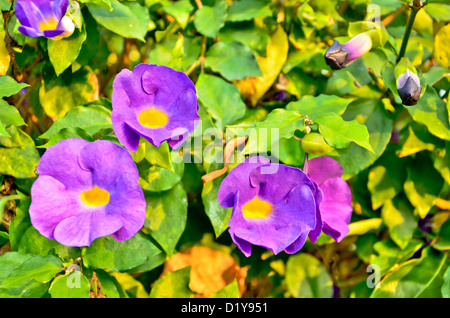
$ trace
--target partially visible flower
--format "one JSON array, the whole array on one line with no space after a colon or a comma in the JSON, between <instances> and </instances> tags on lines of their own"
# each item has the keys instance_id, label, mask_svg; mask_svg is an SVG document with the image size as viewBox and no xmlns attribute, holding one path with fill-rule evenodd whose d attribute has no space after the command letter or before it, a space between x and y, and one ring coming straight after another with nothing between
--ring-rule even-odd
<instances>
[{"instance_id":1,"label":"partially visible flower","mask_svg":"<svg viewBox=\"0 0 450 318\"><path fill-rule=\"evenodd\" d=\"M280 164L276 164L263 157L251 157L231 170L227 177L223 180L218 193L219 204L224 207L233 208L232 216L229 222L229 232L233 241L246 256L251 256L251 245L263 246L276 254L282 251L291 254L295 253L302 248L308 236L315 241L322 230L322 223L320 217L319 206L322 199L322 193L318 186L300 169Z\"/></svg>"},{"instance_id":2,"label":"partially visible flower","mask_svg":"<svg viewBox=\"0 0 450 318\"><path fill-rule=\"evenodd\" d=\"M336 40L332 45L325 53L325 61L332 69L337 70L344 68L353 61L358 58L359 58L371 50L372 46L372 40L370 36L366 33L360 33L347 42L342 44L341 44Z\"/></svg>"},{"instance_id":3,"label":"partially visible flower","mask_svg":"<svg viewBox=\"0 0 450 318\"><path fill-rule=\"evenodd\" d=\"M112 104L113 108L111 116L114 130L120 142L131 151L135 152L139 145L140 136L144 138L158 148L166 139L171 147L179 146L193 132L199 121L197 96L195 86L185 73L173 70L169 67L145 64L139 64L131 71L124 69L116 77L113 84Z\"/></svg>"},{"instance_id":4,"label":"partially visible flower","mask_svg":"<svg viewBox=\"0 0 450 318\"><path fill-rule=\"evenodd\" d=\"M43 36L48 38L57 39L70 36L74 32L75 26L71 19L65 15L69 4L69 0L17 0L15 12L17 18L22 25L18 27L18 31L27 36L32 37L39 37Z\"/></svg>"},{"instance_id":5,"label":"partially visible flower","mask_svg":"<svg viewBox=\"0 0 450 318\"><path fill-rule=\"evenodd\" d=\"M352 202L352 193L346 181L342 179L343 168L337 161L330 157L323 156L308 160L304 170L308 177L318 185L323 194L323 199L319 206L321 218L323 223L323 232L329 235L339 243L349 231L348 225L350 221L353 209L351 204Z\"/></svg>"},{"instance_id":6,"label":"partially visible flower","mask_svg":"<svg viewBox=\"0 0 450 318\"><path fill-rule=\"evenodd\" d=\"M37 169L39 175L31 189L31 203L29 211L32 225L45 237L53 239L66 246L89 246L96 238L111 235L118 241L124 241L135 235L143 226L146 214L146 204L143 192L138 183L139 176L137 168L131 156L127 150L109 141L99 140L91 143L82 139L66 139L48 148L42 157Z\"/></svg>"},{"instance_id":7,"label":"partially visible flower","mask_svg":"<svg viewBox=\"0 0 450 318\"><path fill-rule=\"evenodd\" d=\"M410 69L406 69L406 71L400 75L398 77L396 82L397 90L402 101L402 104L409 106L415 105L419 101L422 90L420 84L419 76L415 73L410 71Z\"/></svg>"}]
</instances>

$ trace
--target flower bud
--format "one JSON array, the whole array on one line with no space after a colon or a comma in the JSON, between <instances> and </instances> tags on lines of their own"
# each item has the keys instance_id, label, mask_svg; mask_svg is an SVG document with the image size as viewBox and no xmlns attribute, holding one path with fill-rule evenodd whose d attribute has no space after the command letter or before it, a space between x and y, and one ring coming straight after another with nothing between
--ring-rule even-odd
<instances>
[{"instance_id":1,"label":"flower bud","mask_svg":"<svg viewBox=\"0 0 450 318\"><path fill-rule=\"evenodd\" d=\"M341 44L336 40L333 44L325 53L325 58L326 62L332 69L337 70L344 68L354 60L362 56L368 52L372 47L372 41L370 36L365 33L361 33L356 36L347 42L343 44Z\"/></svg>"},{"instance_id":2,"label":"flower bud","mask_svg":"<svg viewBox=\"0 0 450 318\"><path fill-rule=\"evenodd\" d=\"M396 82L398 92L403 104L407 106L411 106L416 104L420 98L421 93L422 89L421 88L419 79L417 75L406 68L406 71L400 75L397 79L397 84Z\"/></svg>"},{"instance_id":3,"label":"flower bud","mask_svg":"<svg viewBox=\"0 0 450 318\"><path fill-rule=\"evenodd\" d=\"M60 28L64 30L65 31L61 34L57 36L52 38L54 40L59 40L63 38L70 37L73 33L75 29L75 25L71 19L67 16L64 16L61 20L60 24Z\"/></svg>"}]
</instances>

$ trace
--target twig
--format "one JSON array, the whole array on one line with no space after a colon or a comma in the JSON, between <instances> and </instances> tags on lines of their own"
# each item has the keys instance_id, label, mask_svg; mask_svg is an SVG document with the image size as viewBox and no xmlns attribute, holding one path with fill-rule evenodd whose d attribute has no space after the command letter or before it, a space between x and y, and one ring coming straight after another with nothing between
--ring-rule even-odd
<instances>
[{"instance_id":1,"label":"twig","mask_svg":"<svg viewBox=\"0 0 450 318\"><path fill-rule=\"evenodd\" d=\"M201 54L199 59L200 61L201 69L201 73L204 73L204 63L206 51L207 42L207 38L205 35L203 38L201 49Z\"/></svg>"},{"instance_id":2,"label":"twig","mask_svg":"<svg viewBox=\"0 0 450 318\"><path fill-rule=\"evenodd\" d=\"M386 27L387 26L398 16L405 11L408 7L407 5L402 5L401 7L387 16L382 20L382 24Z\"/></svg>"},{"instance_id":3,"label":"twig","mask_svg":"<svg viewBox=\"0 0 450 318\"><path fill-rule=\"evenodd\" d=\"M221 169L217 170L205 175L201 178L204 183L207 183L221 176L227 172L230 158L235 149L242 145L243 144L248 140L248 136L243 136L245 137L238 137L227 143L225 147L224 156L224 167Z\"/></svg>"},{"instance_id":4,"label":"twig","mask_svg":"<svg viewBox=\"0 0 450 318\"><path fill-rule=\"evenodd\" d=\"M9 32L8 26L9 18L11 17L14 6L14 0L11 1L11 6L8 12L5 12L3 17L4 19L4 24L5 36L4 43L5 41L5 46L9 54L11 62L13 73L14 78L20 82L22 78L21 72L16 60L15 53L12 46L13 40L13 39Z\"/></svg>"},{"instance_id":5,"label":"twig","mask_svg":"<svg viewBox=\"0 0 450 318\"><path fill-rule=\"evenodd\" d=\"M199 9L203 8L203 4L202 4L201 0L195 0L195 2L197 6Z\"/></svg>"}]
</instances>

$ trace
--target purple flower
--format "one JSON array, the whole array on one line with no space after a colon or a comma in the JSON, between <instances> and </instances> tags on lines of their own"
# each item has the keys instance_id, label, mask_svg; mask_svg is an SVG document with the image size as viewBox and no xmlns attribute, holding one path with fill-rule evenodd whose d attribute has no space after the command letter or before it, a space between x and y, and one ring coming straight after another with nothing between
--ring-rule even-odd
<instances>
[{"instance_id":1,"label":"purple flower","mask_svg":"<svg viewBox=\"0 0 450 318\"><path fill-rule=\"evenodd\" d=\"M361 33L354 37L346 43L341 44L336 40L333 44L325 53L325 61L332 69L337 70L344 68L354 60L362 56L371 50L372 46L372 40L370 36L365 33Z\"/></svg>"},{"instance_id":2,"label":"purple flower","mask_svg":"<svg viewBox=\"0 0 450 318\"><path fill-rule=\"evenodd\" d=\"M69 0L17 0L15 11L16 16L22 25L18 27L18 31L27 36L32 37L39 37L43 36L49 38L57 39L69 36L73 33L75 28L74 24L69 17L65 17L66 12L69 4Z\"/></svg>"},{"instance_id":3,"label":"purple flower","mask_svg":"<svg viewBox=\"0 0 450 318\"><path fill-rule=\"evenodd\" d=\"M127 150L109 141L99 140L91 143L82 139L66 139L51 147L44 153L37 168L39 175L32 187L31 194L32 201L29 211L32 224L41 234L66 246L88 246L96 239L103 236L111 235L118 241L124 241L135 235L143 226L146 214L146 204L143 192L138 183L138 170Z\"/></svg>"},{"instance_id":4,"label":"purple flower","mask_svg":"<svg viewBox=\"0 0 450 318\"><path fill-rule=\"evenodd\" d=\"M314 158L308 161L304 169L310 179L318 185L323 194L323 199L319 206L321 218L323 225L323 232L329 235L339 243L349 231L348 225L350 221L353 208L351 204L352 200L352 193L347 183L341 177L343 173L343 168L337 161L330 157L324 156Z\"/></svg>"},{"instance_id":5,"label":"purple flower","mask_svg":"<svg viewBox=\"0 0 450 318\"><path fill-rule=\"evenodd\" d=\"M189 77L182 72L176 71L168 67L145 64L139 64L131 71L125 69L120 72L115 79L113 85L112 103L113 109L111 116L114 130L120 142L128 149L134 153L138 147L141 136L158 148L166 139L171 147L179 147L194 130L198 123L200 118L198 114L198 104L195 87Z\"/></svg>"},{"instance_id":6,"label":"purple flower","mask_svg":"<svg viewBox=\"0 0 450 318\"><path fill-rule=\"evenodd\" d=\"M308 236L315 241L321 232L322 224L319 210L319 206L322 200L322 193L318 186L300 169L280 164L271 163L268 159L261 157L254 157L248 159L231 170L227 176L222 182L218 195L219 203L224 207L232 207L233 211L229 224L229 232L233 241L246 256L251 255L251 245L258 245L271 250L276 254L283 250L287 253L292 254L300 250L303 246Z\"/></svg>"}]
</instances>

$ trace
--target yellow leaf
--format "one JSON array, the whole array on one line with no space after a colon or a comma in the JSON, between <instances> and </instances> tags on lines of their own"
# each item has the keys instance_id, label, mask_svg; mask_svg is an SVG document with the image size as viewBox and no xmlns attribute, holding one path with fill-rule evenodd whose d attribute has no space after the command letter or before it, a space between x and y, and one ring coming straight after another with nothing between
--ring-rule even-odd
<instances>
[{"instance_id":1,"label":"yellow leaf","mask_svg":"<svg viewBox=\"0 0 450 318\"><path fill-rule=\"evenodd\" d=\"M5 39L5 31L0 31L0 75L5 75L8 71L10 63L10 57L8 51L7 51L4 39Z\"/></svg>"},{"instance_id":2,"label":"yellow leaf","mask_svg":"<svg viewBox=\"0 0 450 318\"><path fill-rule=\"evenodd\" d=\"M435 37L434 50L433 54L436 61L439 65L443 67L450 68L450 45L449 47L450 39L450 23L439 30Z\"/></svg>"},{"instance_id":3,"label":"yellow leaf","mask_svg":"<svg viewBox=\"0 0 450 318\"><path fill-rule=\"evenodd\" d=\"M131 294L136 298L148 298L149 296L141 282L137 280L129 274L125 273L112 272L113 275L119 283L124 290L129 292Z\"/></svg>"},{"instance_id":4,"label":"yellow leaf","mask_svg":"<svg viewBox=\"0 0 450 318\"><path fill-rule=\"evenodd\" d=\"M287 58L289 46L288 38L283 28L279 25L276 31L272 34L270 42L266 50L266 57L258 57L258 63L263 74L262 76L250 76L242 80L235 81L234 83L239 89L244 98L249 100L254 107L257 103L270 88L278 77Z\"/></svg>"}]
</instances>

